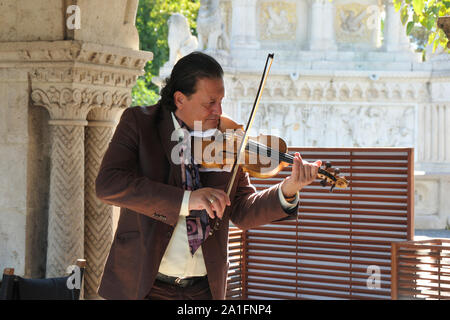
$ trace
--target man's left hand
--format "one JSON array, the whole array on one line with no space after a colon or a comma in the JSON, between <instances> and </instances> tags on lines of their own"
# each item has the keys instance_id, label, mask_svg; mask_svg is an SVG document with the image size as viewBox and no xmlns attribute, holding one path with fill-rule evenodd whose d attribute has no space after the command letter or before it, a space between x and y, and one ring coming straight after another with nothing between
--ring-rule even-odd
<instances>
[{"instance_id":1,"label":"man's left hand","mask_svg":"<svg viewBox=\"0 0 450 320\"><path fill-rule=\"evenodd\" d=\"M281 190L284 196L288 198L295 196L297 192L305 186L310 184L316 179L319 167L321 166L321 160L317 160L313 164L303 160L298 152L294 155L294 161L291 174L289 177L285 178L281 185Z\"/></svg>"}]
</instances>

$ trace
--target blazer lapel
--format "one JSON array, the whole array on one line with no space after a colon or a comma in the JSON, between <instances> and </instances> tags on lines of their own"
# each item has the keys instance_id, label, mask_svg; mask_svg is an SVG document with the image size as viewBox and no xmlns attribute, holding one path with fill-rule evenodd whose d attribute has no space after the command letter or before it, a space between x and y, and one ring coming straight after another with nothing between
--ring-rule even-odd
<instances>
[{"instance_id":1,"label":"blazer lapel","mask_svg":"<svg viewBox=\"0 0 450 320\"><path fill-rule=\"evenodd\" d=\"M174 131L174 126L172 117L170 112L161 106L160 116L160 120L158 123L158 132L168 160L170 164L169 181L173 181L176 186L182 187L181 174L181 165L179 164L178 153L174 149L179 142L176 140L172 142L172 134ZM174 153L173 161L172 158L172 151ZM176 160L178 164L174 163L174 160Z\"/></svg>"}]
</instances>

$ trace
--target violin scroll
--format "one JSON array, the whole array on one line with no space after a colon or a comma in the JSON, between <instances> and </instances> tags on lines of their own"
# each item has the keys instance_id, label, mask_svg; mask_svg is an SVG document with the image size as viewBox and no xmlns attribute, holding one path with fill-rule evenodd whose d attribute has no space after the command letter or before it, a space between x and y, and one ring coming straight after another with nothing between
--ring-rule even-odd
<instances>
[{"instance_id":1,"label":"violin scroll","mask_svg":"<svg viewBox=\"0 0 450 320\"><path fill-rule=\"evenodd\" d=\"M331 163L328 161L326 162L325 163L324 168L319 168L318 174L318 178L320 178L321 179L320 184L324 187L328 185L326 184L331 184L330 192L332 192L335 187L340 188L344 188L348 187L349 182L344 178L346 177L341 177L339 176L340 172L340 168L336 168L332 169L331 167L332 167Z\"/></svg>"}]
</instances>

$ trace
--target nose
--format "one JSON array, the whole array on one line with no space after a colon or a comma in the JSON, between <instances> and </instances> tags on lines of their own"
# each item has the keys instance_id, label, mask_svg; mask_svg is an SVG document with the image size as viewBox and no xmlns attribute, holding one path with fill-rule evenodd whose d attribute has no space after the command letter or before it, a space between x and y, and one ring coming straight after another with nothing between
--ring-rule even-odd
<instances>
[{"instance_id":1,"label":"nose","mask_svg":"<svg viewBox=\"0 0 450 320\"><path fill-rule=\"evenodd\" d=\"M219 117L222 113L222 107L221 102L216 102L218 103L215 103L211 109L211 113L215 115L219 115Z\"/></svg>"}]
</instances>

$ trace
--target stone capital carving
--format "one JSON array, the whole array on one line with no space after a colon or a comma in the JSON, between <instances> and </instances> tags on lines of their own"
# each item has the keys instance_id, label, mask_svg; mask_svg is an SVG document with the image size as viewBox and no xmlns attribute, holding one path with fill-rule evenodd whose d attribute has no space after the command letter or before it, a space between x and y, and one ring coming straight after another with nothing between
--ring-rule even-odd
<instances>
[{"instance_id":1,"label":"stone capital carving","mask_svg":"<svg viewBox=\"0 0 450 320\"><path fill-rule=\"evenodd\" d=\"M58 68L59 67L47 68L35 68L30 73L30 77L33 83L75 83L87 85L116 87L131 89L135 85L138 75L137 73L120 71L112 68L94 66L90 68L82 67Z\"/></svg>"},{"instance_id":2,"label":"stone capital carving","mask_svg":"<svg viewBox=\"0 0 450 320\"><path fill-rule=\"evenodd\" d=\"M35 105L45 107L49 112L52 120L85 120L89 111L93 108L104 108L108 109L117 108L127 108L131 103L131 94L128 92L97 90L73 88L66 88L68 87L59 88L52 86L45 90L41 89L34 89L31 94L31 99Z\"/></svg>"},{"instance_id":3,"label":"stone capital carving","mask_svg":"<svg viewBox=\"0 0 450 320\"><path fill-rule=\"evenodd\" d=\"M95 112L101 118L92 120L112 120L118 109L123 109L132 104L131 89L135 84L138 76L144 73L144 67L147 61L152 59L153 53L78 41L58 41L50 42L44 41L32 43L19 42L15 43L5 43L0 49L0 62L15 63L19 70L28 70L28 77L31 81L31 98L35 105L45 107L49 112L52 120L51 124L56 124L54 120L71 120L71 124L86 125L87 114L94 108L105 108L103 113Z\"/></svg>"},{"instance_id":4,"label":"stone capital carving","mask_svg":"<svg viewBox=\"0 0 450 320\"><path fill-rule=\"evenodd\" d=\"M104 66L117 67L129 69L142 73L146 63L153 58L153 54L149 52L133 50L123 48L78 41L40 41L35 43L25 42L9 42L3 43L0 49L0 62L12 62L32 63L35 65L48 65L48 62L69 62L82 64L86 63Z\"/></svg>"}]
</instances>

